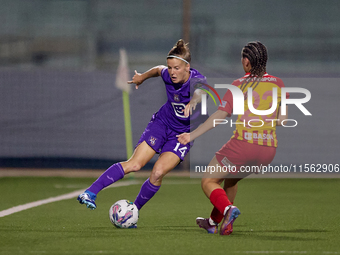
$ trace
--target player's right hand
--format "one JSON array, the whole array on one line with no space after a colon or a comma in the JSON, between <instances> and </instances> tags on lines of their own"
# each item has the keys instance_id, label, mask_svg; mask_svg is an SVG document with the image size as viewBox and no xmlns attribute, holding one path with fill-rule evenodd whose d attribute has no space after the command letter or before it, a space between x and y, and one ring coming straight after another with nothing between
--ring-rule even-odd
<instances>
[{"instance_id":1,"label":"player's right hand","mask_svg":"<svg viewBox=\"0 0 340 255\"><path fill-rule=\"evenodd\" d=\"M194 102L190 101L185 107L185 109L183 109L184 115L185 117L189 117L187 116L192 115L192 112L196 109L197 103L198 102L192 101Z\"/></svg>"},{"instance_id":2,"label":"player's right hand","mask_svg":"<svg viewBox=\"0 0 340 255\"><path fill-rule=\"evenodd\" d=\"M176 136L178 140L178 142L179 142L183 145L185 145L190 142L190 133L183 133L181 134Z\"/></svg>"},{"instance_id":3,"label":"player's right hand","mask_svg":"<svg viewBox=\"0 0 340 255\"><path fill-rule=\"evenodd\" d=\"M135 69L135 74L132 78L132 80L128 81L128 84L132 84L132 83L136 84L135 88L138 89L138 86L143 83L144 79L143 81L142 74L138 73Z\"/></svg>"}]
</instances>

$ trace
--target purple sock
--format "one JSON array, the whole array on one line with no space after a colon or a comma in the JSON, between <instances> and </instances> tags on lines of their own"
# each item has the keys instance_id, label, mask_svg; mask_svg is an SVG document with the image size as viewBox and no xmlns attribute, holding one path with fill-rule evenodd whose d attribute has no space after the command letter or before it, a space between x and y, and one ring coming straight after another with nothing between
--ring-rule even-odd
<instances>
[{"instance_id":1,"label":"purple sock","mask_svg":"<svg viewBox=\"0 0 340 255\"><path fill-rule=\"evenodd\" d=\"M140 191L134 202L138 209L139 211L143 206L143 205L149 201L155 194L158 190L159 190L160 186L156 186L152 184L148 178L143 184L141 187Z\"/></svg>"},{"instance_id":2,"label":"purple sock","mask_svg":"<svg viewBox=\"0 0 340 255\"><path fill-rule=\"evenodd\" d=\"M98 194L101 190L115 182L123 178L125 173L124 172L123 168L120 163L116 163L110 167L86 190L93 192L94 194Z\"/></svg>"}]
</instances>

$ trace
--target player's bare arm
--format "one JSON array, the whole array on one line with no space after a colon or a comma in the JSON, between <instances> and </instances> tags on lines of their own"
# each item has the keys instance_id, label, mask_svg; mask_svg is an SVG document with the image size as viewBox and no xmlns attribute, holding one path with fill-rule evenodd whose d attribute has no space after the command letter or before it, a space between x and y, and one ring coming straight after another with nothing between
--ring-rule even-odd
<instances>
[{"instance_id":1,"label":"player's bare arm","mask_svg":"<svg viewBox=\"0 0 340 255\"><path fill-rule=\"evenodd\" d=\"M187 116L192 115L192 111L196 109L197 104L201 102L202 94L206 94L206 92L200 89L196 89L194 92L193 96L189 103L186 106L184 110L184 116L189 117Z\"/></svg>"},{"instance_id":2,"label":"player's bare arm","mask_svg":"<svg viewBox=\"0 0 340 255\"><path fill-rule=\"evenodd\" d=\"M278 115L277 120L278 118L276 125L278 126L282 126L282 121L288 118L288 106L286 106L286 114L284 115L281 114L281 105L278 110Z\"/></svg>"},{"instance_id":3,"label":"player's bare arm","mask_svg":"<svg viewBox=\"0 0 340 255\"><path fill-rule=\"evenodd\" d=\"M128 81L128 84L136 84L136 89L138 89L138 86L142 84L145 80L152 77L156 77L161 76L161 71L165 68L167 68L163 65L158 65L160 66L156 66L141 74L142 73L138 73L135 69L135 73L133 77L132 76L132 80Z\"/></svg>"},{"instance_id":4,"label":"player's bare arm","mask_svg":"<svg viewBox=\"0 0 340 255\"><path fill-rule=\"evenodd\" d=\"M224 119L230 115L228 112L220 110L218 110L210 116L206 121L193 131L190 133L185 133L178 135L178 140L181 144L185 145L190 142L194 140L201 135L215 127L215 119Z\"/></svg>"}]
</instances>

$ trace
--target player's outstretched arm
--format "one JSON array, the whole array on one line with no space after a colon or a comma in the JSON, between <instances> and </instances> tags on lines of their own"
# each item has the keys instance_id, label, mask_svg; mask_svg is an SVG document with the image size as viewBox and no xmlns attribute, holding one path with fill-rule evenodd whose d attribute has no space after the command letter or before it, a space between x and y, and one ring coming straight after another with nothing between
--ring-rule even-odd
<instances>
[{"instance_id":1,"label":"player's outstretched arm","mask_svg":"<svg viewBox=\"0 0 340 255\"><path fill-rule=\"evenodd\" d=\"M184 133L177 136L178 137L178 141L182 144L185 145L190 142L194 140L203 134L216 126L216 121L214 120L220 119L224 119L229 115L228 112L220 110L218 110L210 116L207 120L193 131L190 133Z\"/></svg>"},{"instance_id":2,"label":"player's outstretched arm","mask_svg":"<svg viewBox=\"0 0 340 255\"><path fill-rule=\"evenodd\" d=\"M132 80L128 81L128 84L136 84L136 89L138 89L138 86L143 83L146 79L153 77L157 77L161 75L161 71L165 68L167 68L163 65L158 65L160 66L156 66L141 74L142 73L138 73L135 69L135 73L133 77L132 76Z\"/></svg>"},{"instance_id":3,"label":"player's outstretched arm","mask_svg":"<svg viewBox=\"0 0 340 255\"><path fill-rule=\"evenodd\" d=\"M276 123L277 126L282 126L282 121L288 118L288 104L286 107L286 114L284 115L281 114L281 105L278 110L278 115Z\"/></svg>"},{"instance_id":4,"label":"player's outstretched arm","mask_svg":"<svg viewBox=\"0 0 340 255\"><path fill-rule=\"evenodd\" d=\"M192 111L196 109L197 104L201 102L202 96L202 94L206 94L206 92L200 89L196 89L194 92L193 96L189 103L186 106L184 110L184 116L189 117L187 116L192 115Z\"/></svg>"}]
</instances>

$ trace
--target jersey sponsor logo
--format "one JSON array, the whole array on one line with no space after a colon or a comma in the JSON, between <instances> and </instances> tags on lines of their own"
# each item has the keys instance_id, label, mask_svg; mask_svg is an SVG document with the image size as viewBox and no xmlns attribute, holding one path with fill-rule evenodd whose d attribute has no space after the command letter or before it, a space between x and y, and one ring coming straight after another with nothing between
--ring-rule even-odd
<instances>
[{"instance_id":1,"label":"jersey sponsor logo","mask_svg":"<svg viewBox=\"0 0 340 255\"><path fill-rule=\"evenodd\" d=\"M255 133L245 132L244 135L244 139L248 140L252 140L253 137L256 140L260 139L265 140L269 139L273 140L274 139L272 134L267 134Z\"/></svg>"},{"instance_id":2,"label":"jersey sponsor logo","mask_svg":"<svg viewBox=\"0 0 340 255\"><path fill-rule=\"evenodd\" d=\"M176 115L177 116L183 118L188 118L188 116L184 116L184 114L185 104L183 103L177 103L173 102L170 104L172 104L174 111Z\"/></svg>"},{"instance_id":3,"label":"jersey sponsor logo","mask_svg":"<svg viewBox=\"0 0 340 255\"><path fill-rule=\"evenodd\" d=\"M272 77L269 76L261 78L261 82L277 82L277 81L276 77ZM253 82L256 81L257 77L254 77L250 79L249 82ZM244 78L237 79L241 82L242 82L246 79L248 79L248 77Z\"/></svg>"},{"instance_id":4,"label":"jersey sponsor logo","mask_svg":"<svg viewBox=\"0 0 340 255\"><path fill-rule=\"evenodd\" d=\"M263 77L261 80L261 81L266 82L266 81L271 82L272 81L276 82L278 80L274 77Z\"/></svg>"},{"instance_id":5,"label":"jersey sponsor logo","mask_svg":"<svg viewBox=\"0 0 340 255\"><path fill-rule=\"evenodd\" d=\"M244 135L244 139L249 140L253 139L252 138L252 133L245 132Z\"/></svg>"}]
</instances>

